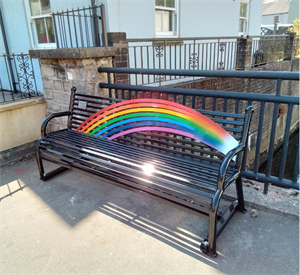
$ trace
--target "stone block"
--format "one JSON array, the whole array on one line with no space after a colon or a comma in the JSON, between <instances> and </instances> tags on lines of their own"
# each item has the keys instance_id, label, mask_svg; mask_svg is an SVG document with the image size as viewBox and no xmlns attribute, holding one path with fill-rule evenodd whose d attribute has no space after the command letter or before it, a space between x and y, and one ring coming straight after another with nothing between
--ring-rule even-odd
<instances>
[{"instance_id":1,"label":"stone block","mask_svg":"<svg viewBox=\"0 0 300 275\"><path fill-rule=\"evenodd\" d=\"M65 68L61 67L56 67L56 74L58 79L66 79L66 72Z\"/></svg>"},{"instance_id":2,"label":"stone block","mask_svg":"<svg viewBox=\"0 0 300 275\"><path fill-rule=\"evenodd\" d=\"M51 65L46 65L46 64L43 66L41 66L41 73L43 78L51 78L55 76L55 70L53 66Z\"/></svg>"},{"instance_id":3,"label":"stone block","mask_svg":"<svg viewBox=\"0 0 300 275\"><path fill-rule=\"evenodd\" d=\"M62 81L54 80L54 89L57 91L62 91L63 89L63 85Z\"/></svg>"},{"instance_id":4,"label":"stone block","mask_svg":"<svg viewBox=\"0 0 300 275\"><path fill-rule=\"evenodd\" d=\"M93 70L84 70L84 79L89 82L92 81L93 83L96 79L98 72L97 73L96 69L91 69Z\"/></svg>"},{"instance_id":5,"label":"stone block","mask_svg":"<svg viewBox=\"0 0 300 275\"><path fill-rule=\"evenodd\" d=\"M53 84L53 80L51 79L43 78L43 87L45 90L48 89L53 90L54 86Z\"/></svg>"},{"instance_id":6,"label":"stone block","mask_svg":"<svg viewBox=\"0 0 300 275\"><path fill-rule=\"evenodd\" d=\"M48 111L53 113L60 112L62 111L62 107L63 106L59 105L52 100L46 100L47 109Z\"/></svg>"},{"instance_id":7,"label":"stone block","mask_svg":"<svg viewBox=\"0 0 300 275\"><path fill-rule=\"evenodd\" d=\"M68 105L69 104L70 96L70 95L63 93L53 93L53 96L54 102L64 105Z\"/></svg>"},{"instance_id":8,"label":"stone block","mask_svg":"<svg viewBox=\"0 0 300 275\"><path fill-rule=\"evenodd\" d=\"M44 98L47 99L53 99L53 91L51 90L44 89Z\"/></svg>"}]
</instances>

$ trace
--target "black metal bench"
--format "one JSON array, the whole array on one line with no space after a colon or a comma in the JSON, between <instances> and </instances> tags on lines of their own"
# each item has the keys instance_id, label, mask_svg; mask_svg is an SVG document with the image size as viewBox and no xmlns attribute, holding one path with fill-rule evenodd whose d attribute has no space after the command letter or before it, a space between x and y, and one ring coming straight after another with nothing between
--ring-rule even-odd
<instances>
[{"instance_id":1,"label":"black metal bench","mask_svg":"<svg viewBox=\"0 0 300 275\"><path fill-rule=\"evenodd\" d=\"M47 117L42 125L42 136L37 143L36 154L41 179L45 180L67 169L71 169L106 180L114 184L171 204L199 215L209 221L209 235L200 245L200 250L212 256L216 256L216 239L236 209L245 211L240 171L241 163L253 110L252 106L247 106L245 114L241 114L201 110L194 110L182 105L169 101L157 99L138 99L127 101L114 98L93 96L76 92L73 86L69 111L53 114ZM217 213L220 201L224 191L232 181L236 181L237 198L222 216ZM69 116L68 129L46 133L46 126L51 119L63 116ZM45 174L42 159L61 165L58 169ZM226 137L218 138L224 131Z\"/></svg>"}]
</instances>

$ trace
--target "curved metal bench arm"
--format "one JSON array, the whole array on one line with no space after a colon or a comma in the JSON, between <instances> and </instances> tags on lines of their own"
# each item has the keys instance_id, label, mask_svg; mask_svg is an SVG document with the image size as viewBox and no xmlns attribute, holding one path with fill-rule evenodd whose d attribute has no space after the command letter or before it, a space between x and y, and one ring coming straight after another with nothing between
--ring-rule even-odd
<instances>
[{"instance_id":1,"label":"curved metal bench arm","mask_svg":"<svg viewBox=\"0 0 300 275\"><path fill-rule=\"evenodd\" d=\"M61 112L52 114L47 117L46 118L43 122L41 128L41 136L44 137L46 136L46 128L48 124L51 120L52 119L56 117L66 116L70 116L71 115L71 111L64 111L66 112Z\"/></svg>"}]
</instances>

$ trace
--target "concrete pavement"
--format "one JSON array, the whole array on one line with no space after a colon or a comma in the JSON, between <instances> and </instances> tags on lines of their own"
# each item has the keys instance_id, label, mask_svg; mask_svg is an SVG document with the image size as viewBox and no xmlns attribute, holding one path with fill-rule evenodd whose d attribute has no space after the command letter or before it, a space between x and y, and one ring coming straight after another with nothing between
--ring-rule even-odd
<instances>
[{"instance_id":1,"label":"concrete pavement","mask_svg":"<svg viewBox=\"0 0 300 275\"><path fill-rule=\"evenodd\" d=\"M35 158L1 168L0 219L1 238L0 273L5 274L187 274L264 274L268 275L285 274L299 274L299 197L288 192L273 199L273 195L267 198L254 188L255 184L245 187L245 198L248 203L248 214L236 213L217 240L218 258L210 258L199 251L199 244L207 236L208 222L197 217L167 205L73 171L67 171L46 182L39 181ZM251 209L255 206L258 213L258 218L251 218ZM271 188L271 194L279 191Z\"/></svg>"}]
</instances>

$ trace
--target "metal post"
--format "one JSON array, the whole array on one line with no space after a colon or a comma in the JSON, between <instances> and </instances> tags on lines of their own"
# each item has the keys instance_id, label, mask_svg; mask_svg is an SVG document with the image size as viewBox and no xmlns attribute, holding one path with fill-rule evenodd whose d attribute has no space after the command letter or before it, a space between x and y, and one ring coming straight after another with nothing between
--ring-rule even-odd
<instances>
[{"instance_id":1,"label":"metal post","mask_svg":"<svg viewBox=\"0 0 300 275\"><path fill-rule=\"evenodd\" d=\"M3 40L6 53L7 59L8 63L7 61L10 77L11 75L11 79L13 87L13 92L15 93L17 92L15 79L14 76L11 61L9 53L9 49L7 40L4 25L1 8L0 6L0 24Z\"/></svg>"},{"instance_id":2,"label":"metal post","mask_svg":"<svg viewBox=\"0 0 300 275\"><path fill-rule=\"evenodd\" d=\"M95 0L91 0L92 11L94 27L95 44L96 47L100 47L101 46L100 44L100 40L99 27L97 11L96 6Z\"/></svg>"},{"instance_id":3,"label":"metal post","mask_svg":"<svg viewBox=\"0 0 300 275\"><path fill-rule=\"evenodd\" d=\"M104 4L101 4L100 7L101 13L102 29L102 42L103 40L102 44L103 46L108 47L107 31L106 22L105 8Z\"/></svg>"}]
</instances>

